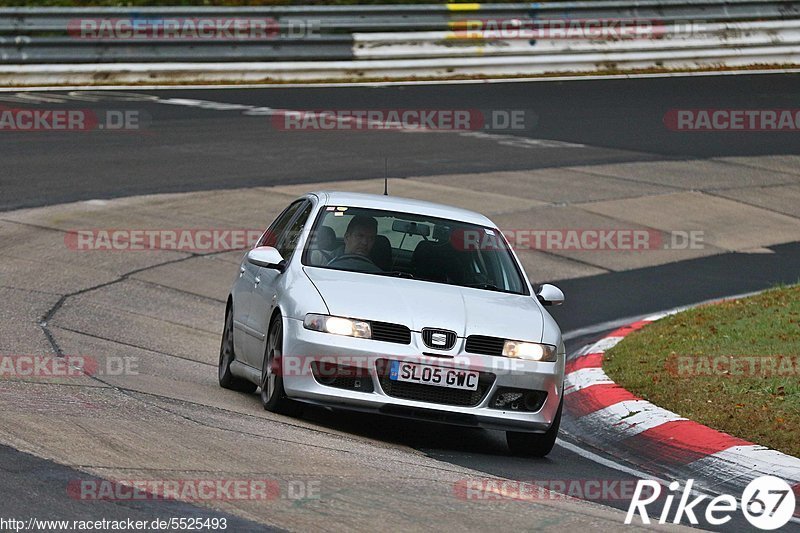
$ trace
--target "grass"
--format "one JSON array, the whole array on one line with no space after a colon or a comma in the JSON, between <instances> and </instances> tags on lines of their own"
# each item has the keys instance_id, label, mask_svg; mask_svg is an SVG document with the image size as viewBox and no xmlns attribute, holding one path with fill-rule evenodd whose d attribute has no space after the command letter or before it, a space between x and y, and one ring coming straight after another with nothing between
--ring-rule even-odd
<instances>
[{"instance_id":1,"label":"grass","mask_svg":"<svg viewBox=\"0 0 800 533\"><path fill-rule=\"evenodd\" d=\"M800 285L774 289L755 296L696 308L660 320L628 336L605 355L604 370L617 383L643 398L682 416L733 435L800 458L800 320Z\"/></svg>"}]
</instances>

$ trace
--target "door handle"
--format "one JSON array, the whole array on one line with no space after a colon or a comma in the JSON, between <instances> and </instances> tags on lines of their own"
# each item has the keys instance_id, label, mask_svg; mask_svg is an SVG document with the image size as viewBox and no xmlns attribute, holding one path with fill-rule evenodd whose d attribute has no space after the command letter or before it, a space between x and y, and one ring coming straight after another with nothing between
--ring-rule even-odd
<instances>
[{"instance_id":1,"label":"door handle","mask_svg":"<svg viewBox=\"0 0 800 533\"><path fill-rule=\"evenodd\" d=\"M256 277L255 280L254 286L256 286L256 287L260 284L261 280L260 277Z\"/></svg>"},{"instance_id":2,"label":"door handle","mask_svg":"<svg viewBox=\"0 0 800 533\"><path fill-rule=\"evenodd\" d=\"M245 271L245 267L244 266L240 266L239 275L240 279L242 277Z\"/></svg>"}]
</instances>

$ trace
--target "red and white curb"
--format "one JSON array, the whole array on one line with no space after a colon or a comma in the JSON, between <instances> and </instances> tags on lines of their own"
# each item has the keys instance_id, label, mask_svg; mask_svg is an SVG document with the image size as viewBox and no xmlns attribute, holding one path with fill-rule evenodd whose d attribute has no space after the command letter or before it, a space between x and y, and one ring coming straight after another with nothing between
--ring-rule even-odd
<instances>
[{"instance_id":1,"label":"red and white curb","mask_svg":"<svg viewBox=\"0 0 800 533\"><path fill-rule=\"evenodd\" d=\"M732 436L687 419L642 399L613 382L602 370L604 353L621 341L623 337L675 311L648 317L615 330L593 344L580 349L566 364L564 393L566 410L575 419L575 425L580 431L577 438L629 462L639 465L642 469L658 476L676 478L694 478L710 490L742 488L753 479L767 474L781 478L791 484L796 495L800 496L800 459Z\"/></svg>"}]
</instances>

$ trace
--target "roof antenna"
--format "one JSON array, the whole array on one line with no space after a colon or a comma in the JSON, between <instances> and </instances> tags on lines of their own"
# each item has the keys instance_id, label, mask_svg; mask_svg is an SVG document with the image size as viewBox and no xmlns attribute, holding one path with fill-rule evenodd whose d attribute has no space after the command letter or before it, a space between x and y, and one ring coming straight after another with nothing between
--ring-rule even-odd
<instances>
[{"instance_id":1,"label":"roof antenna","mask_svg":"<svg viewBox=\"0 0 800 533\"><path fill-rule=\"evenodd\" d=\"M383 194L388 196L388 158L385 158L384 175L384 192Z\"/></svg>"}]
</instances>

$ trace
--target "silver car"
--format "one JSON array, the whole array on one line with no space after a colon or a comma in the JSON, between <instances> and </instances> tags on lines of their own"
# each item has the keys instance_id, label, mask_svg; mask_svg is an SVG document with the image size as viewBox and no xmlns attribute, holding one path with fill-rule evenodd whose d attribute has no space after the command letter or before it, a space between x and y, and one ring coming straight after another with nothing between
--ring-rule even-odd
<instances>
[{"instance_id":1,"label":"silver car","mask_svg":"<svg viewBox=\"0 0 800 533\"><path fill-rule=\"evenodd\" d=\"M219 362L219 383L224 388L251 393L259 389L266 410L287 414L298 413L302 402L461 425L504 430L512 453L543 457L553 448L561 418L565 352L559 327L543 306L563 303L563 292L547 283L535 292L516 255L496 225L478 213L437 204L395 197L338 192L313 192L293 201L274 221L242 261L227 302Z\"/></svg>"}]
</instances>

